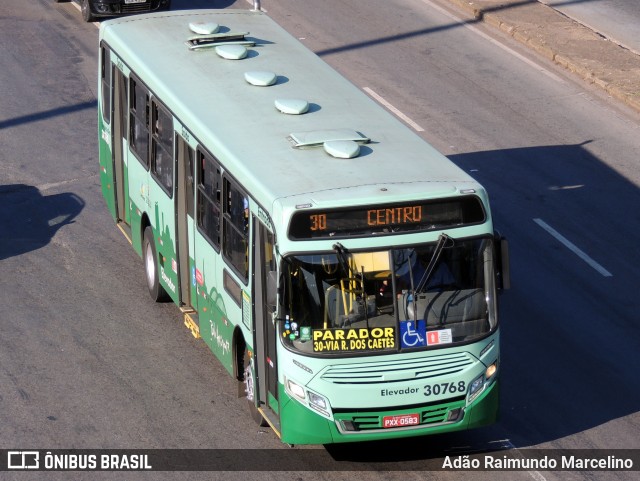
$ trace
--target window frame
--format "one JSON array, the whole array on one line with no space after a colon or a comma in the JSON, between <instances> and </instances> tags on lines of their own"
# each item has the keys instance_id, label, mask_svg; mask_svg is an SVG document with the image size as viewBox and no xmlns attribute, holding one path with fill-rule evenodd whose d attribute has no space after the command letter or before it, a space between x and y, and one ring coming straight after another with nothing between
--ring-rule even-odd
<instances>
[{"instance_id":1,"label":"window frame","mask_svg":"<svg viewBox=\"0 0 640 481\"><path fill-rule=\"evenodd\" d=\"M102 110L102 117L105 123L109 125L111 124L111 100L112 78L111 51L106 45L102 44L101 47L101 74L102 90L101 94Z\"/></svg>"},{"instance_id":2,"label":"window frame","mask_svg":"<svg viewBox=\"0 0 640 481\"><path fill-rule=\"evenodd\" d=\"M128 142L130 150L138 160L145 168L148 171L150 167L150 136L149 134L151 93L148 87L136 76L132 73L129 79L129 137ZM137 148L135 130L138 125L146 134L146 147L145 158L141 157L140 149ZM138 97L137 94L138 90L145 94L145 108L141 109L137 104Z\"/></svg>"},{"instance_id":3,"label":"window frame","mask_svg":"<svg viewBox=\"0 0 640 481\"><path fill-rule=\"evenodd\" d=\"M172 199L175 183L175 178L174 139L173 116L165 106L156 98L152 97L150 101L151 105L151 123L152 129L150 135L150 169L151 175L164 192ZM164 133L164 129L158 129L164 125L159 118L160 112L164 117L168 125L164 126L168 131ZM170 169L170 176L168 177L162 173L164 168ZM158 158L166 160L160 164L159 169ZM160 149L163 155L158 156L158 149ZM170 184L165 182L166 178L170 178Z\"/></svg>"},{"instance_id":4,"label":"window frame","mask_svg":"<svg viewBox=\"0 0 640 481\"><path fill-rule=\"evenodd\" d=\"M246 192L235 179L225 173L223 176L223 197L224 201L222 207L222 255L228 265L241 280L247 285L249 278L249 245L251 227L249 219L250 215L249 202L249 197ZM237 252L234 248L237 244L238 240L244 243L244 260L239 266L238 262ZM243 204L239 210L238 199L242 199ZM243 226L238 226L238 219L243 220Z\"/></svg>"},{"instance_id":5,"label":"window frame","mask_svg":"<svg viewBox=\"0 0 640 481\"><path fill-rule=\"evenodd\" d=\"M221 204L222 196L222 169L218 160L200 147L198 147L195 154L196 170L196 182L195 189L196 193L195 218L197 229L215 249L219 253L221 249L222 235L222 208ZM208 208L217 215L217 231L214 239L207 230L206 225L202 220L207 209ZM207 191L205 162L214 172L213 177L210 177L216 185L212 184L209 191Z\"/></svg>"}]
</instances>

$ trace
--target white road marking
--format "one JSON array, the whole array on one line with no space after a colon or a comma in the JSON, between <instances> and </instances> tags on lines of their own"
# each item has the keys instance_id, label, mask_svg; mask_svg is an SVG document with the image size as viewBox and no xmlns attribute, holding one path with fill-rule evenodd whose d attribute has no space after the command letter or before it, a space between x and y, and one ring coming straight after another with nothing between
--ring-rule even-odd
<instances>
[{"instance_id":1,"label":"white road marking","mask_svg":"<svg viewBox=\"0 0 640 481\"><path fill-rule=\"evenodd\" d=\"M566 83L563 79L549 71L510 48L481 31L477 28L464 22L464 21L450 13L441 7L433 3L429 0L419 0L423 3L436 10L450 19L473 32L491 43L507 52L532 67L556 81L562 84Z\"/></svg>"},{"instance_id":2,"label":"white road marking","mask_svg":"<svg viewBox=\"0 0 640 481\"><path fill-rule=\"evenodd\" d=\"M535 218L532 220L541 227L560 242L604 277L612 277L612 274L566 238L541 219Z\"/></svg>"},{"instance_id":3,"label":"white road marking","mask_svg":"<svg viewBox=\"0 0 640 481\"><path fill-rule=\"evenodd\" d=\"M363 90L368 94L409 125L417 131L422 133L424 130L423 128L400 111L382 97L376 93L368 87L364 87Z\"/></svg>"}]
</instances>

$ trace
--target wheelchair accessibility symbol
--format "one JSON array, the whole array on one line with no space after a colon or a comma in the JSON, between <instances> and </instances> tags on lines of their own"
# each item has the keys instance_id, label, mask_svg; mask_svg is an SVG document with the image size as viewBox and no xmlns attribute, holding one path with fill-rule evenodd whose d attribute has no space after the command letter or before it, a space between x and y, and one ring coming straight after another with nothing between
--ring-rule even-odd
<instances>
[{"instance_id":1,"label":"wheelchair accessibility symbol","mask_svg":"<svg viewBox=\"0 0 640 481\"><path fill-rule=\"evenodd\" d=\"M412 321L414 320L409 320L400 322L400 327L401 347L406 348L426 346L427 345L426 338L426 325L424 320Z\"/></svg>"}]
</instances>

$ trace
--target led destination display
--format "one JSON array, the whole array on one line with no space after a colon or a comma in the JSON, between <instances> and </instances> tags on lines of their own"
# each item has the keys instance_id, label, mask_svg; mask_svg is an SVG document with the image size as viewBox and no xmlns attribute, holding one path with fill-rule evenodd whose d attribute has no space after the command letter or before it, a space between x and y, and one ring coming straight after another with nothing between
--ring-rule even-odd
<instances>
[{"instance_id":1,"label":"led destination display","mask_svg":"<svg viewBox=\"0 0 640 481\"><path fill-rule=\"evenodd\" d=\"M383 205L372 205L354 208L326 210L306 210L298 212L292 218L289 233L291 239L298 240L316 238L336 238L348 236L414 231L423 231L483 223L486 217L480 199L475 196L462 196L454 198L410 203Z\"/></svg>"}]
</instances>

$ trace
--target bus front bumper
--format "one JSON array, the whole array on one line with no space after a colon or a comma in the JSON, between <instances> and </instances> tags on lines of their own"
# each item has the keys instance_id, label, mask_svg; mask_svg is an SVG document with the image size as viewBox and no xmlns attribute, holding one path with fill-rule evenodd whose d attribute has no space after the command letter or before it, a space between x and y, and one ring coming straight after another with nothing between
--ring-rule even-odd
<instances>
[{"instance_id":1,"label":"bus front bumper","mask_svg":"<svg viewBox=\"0 0 640 481\"><path fill-rule=\"evenodd\" d=\"M281 386L279 398L284 401L280 404L281 423L281 441L291 444L322 444L394 439L412 436L419 436L471 429L491 424L497 420L499 408L499 378L484 390L471 404L465 406L465 399L459 399L406 409L385 411L368 410L364 411L334 411L334 420L330 420L316 413L289 397ZM413 422L417 413L418 424L402 425ZM393 427L384 427L386 418L388 424L397 424Z\"/></svg>"}]
</instances>

